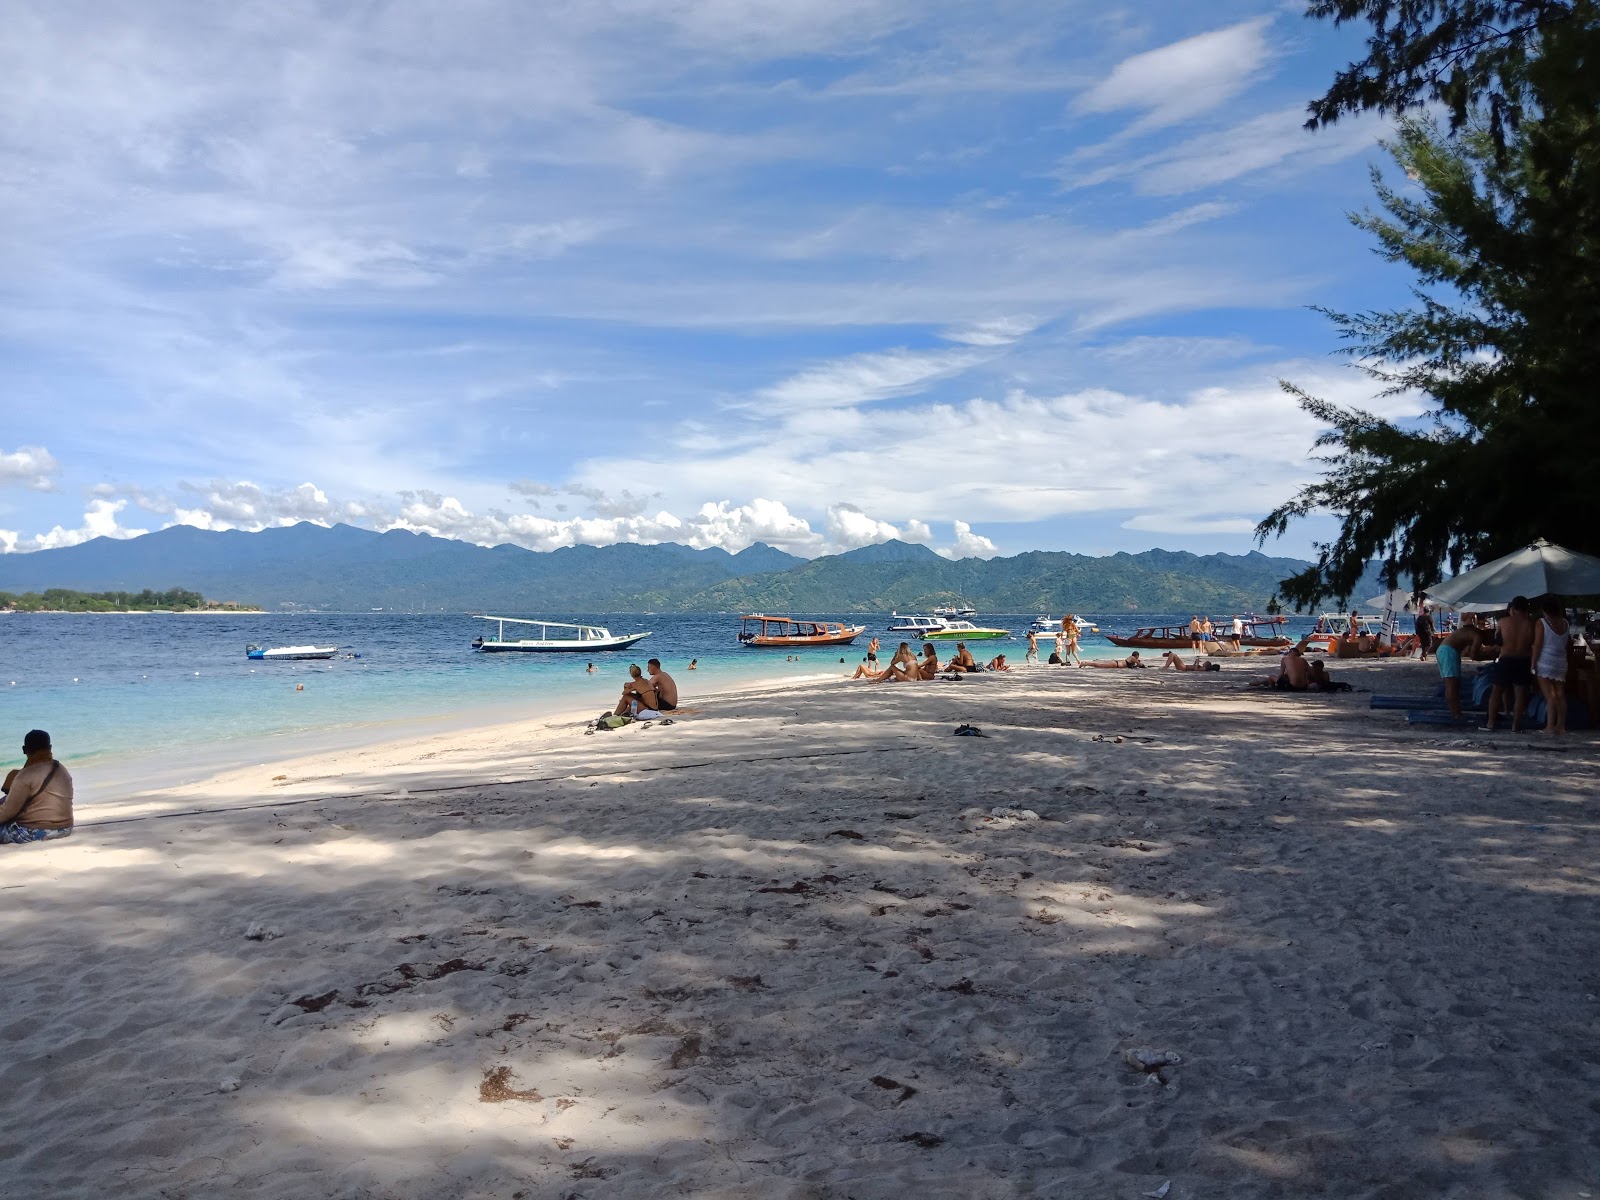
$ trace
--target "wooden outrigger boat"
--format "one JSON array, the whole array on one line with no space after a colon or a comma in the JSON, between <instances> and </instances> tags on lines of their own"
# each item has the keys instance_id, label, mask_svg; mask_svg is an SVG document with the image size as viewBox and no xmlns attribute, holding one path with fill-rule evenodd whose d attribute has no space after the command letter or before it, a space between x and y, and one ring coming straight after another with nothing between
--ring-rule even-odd
<instances>
[{"instance_id":1,"label":"wooden outrigger boat","mask_svg":"<svg viewBox=\"0 0 1600 1200\"><path fill-rule=\"evenodd\" d=\"M531 652L535 653L564 652L586 653L625 649L648 636L648 632L615 636L605 627L578 625L559 622L481 615L477 618L497 622L497 632L493 638L479 637L472 642L472 649L481 652ZM540 637L506 639L505 628L506 624L538 626ZM551 630L559 631L553 638L550 634Z\"/></svg>"},{"instance_id":2,"label":"wooden outrigger boat","mask_svg":"<svg viewBox=\"0 0 1600 1200\"><path fill-rule=\"evenodd\" d=\"M1196 638L1186 625L1141 628L1131 635L1104 634L1108 640L1120 647L1181 650L1191 649ZM1285 622L1285 618L1279 616L1264 618L1251 617L1242 621L1244 632L1238 644L1249 647L1286 649L1293 644L1289 637L1270 632ZM1224 645L1232 643L1232 624L1230 620L1214 623L1213 631L1206 643Z\"/></svg>"},{"instance_id":3,"label":"wooden outrigger boat","mask_svg":"<svg viewBox=\"0 0 1600 1200\"><path fill-rule=\"evenodd\" d=\"M744 646L755 648L796 648L843 645L849 644L865 631L865 626L848 626L842 623L804 620L758 614L742 615L738 639Z\"/></svg>"},{"instance_id":4,"label":"wooden outrigger boat","mask_svg":"<svg viewBox=\"0 0 1600 1200\"><path fill-rule=\"evenodd\" d=\"M1323 653L1337 658L1386 657L1409 654L1415 643L1415 635L1398 635L1393 613L1386 616L1324 612L1320 614L1315 630L1300 641L1301 652Z\"/></svg>"}]
</instances>

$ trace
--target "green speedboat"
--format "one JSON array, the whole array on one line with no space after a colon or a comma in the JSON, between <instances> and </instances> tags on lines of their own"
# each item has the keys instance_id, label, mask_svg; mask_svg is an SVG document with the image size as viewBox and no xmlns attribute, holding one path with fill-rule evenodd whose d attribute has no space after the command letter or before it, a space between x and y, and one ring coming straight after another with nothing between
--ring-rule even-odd
<instances>
[{"instance_id":1,"label":"green speedboat","mask_svg":"<svg viewBox=\"0 0 1600 1200\"><path fill-rule=\"evenodd\" d=\"M972 641L1011 637L1011 631L1003 629L981 627L964 620L945 621L943 628L938 630L925 632L919 635L927 640Z\"/></svg>"}]
</instances>

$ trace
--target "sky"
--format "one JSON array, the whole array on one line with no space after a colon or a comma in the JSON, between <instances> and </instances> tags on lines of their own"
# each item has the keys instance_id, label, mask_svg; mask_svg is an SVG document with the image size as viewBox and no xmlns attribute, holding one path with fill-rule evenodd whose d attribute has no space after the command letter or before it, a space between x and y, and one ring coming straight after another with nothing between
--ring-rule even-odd
<instances>
[{"instance_id":1,"label":"sky","mask_svg":"<svg viewBox=\"0 0 1600 1200\"><path fill-rule=\"evenodd\" d=\"M505 0L118 4L7 4L0 54L0 552L20 553L185 524L217 529L338 521L531 548L662 540L735 551L760 540L809 557L901 536L952 556L1161 548L1244 553L1259 518L1317 475L1316 426L1277 382L1401 417L1421 411L1411 398L1377 398L1312 305L1359 310L1403 301L1407 282L1344 216L1368 205L1384 127L1376 117L1305 132L1304 106L1359 49L1359 32L1305 19L1302 4L1236 0ZM1264 549L1303 557L1333 526L1320 517Z\"/></svg>"}]
</instances>

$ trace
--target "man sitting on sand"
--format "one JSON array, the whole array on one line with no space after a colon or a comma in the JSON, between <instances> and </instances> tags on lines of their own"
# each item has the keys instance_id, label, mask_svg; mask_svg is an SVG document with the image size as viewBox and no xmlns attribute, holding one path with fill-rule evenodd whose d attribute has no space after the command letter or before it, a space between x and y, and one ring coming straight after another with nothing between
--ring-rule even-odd
<instances>
[{"instance_id":1,"label":"man sitting on sand","mask_svg":"<svg viewBox=\"0 0 1600 1200\"><path fill-rule=\"evenodd\" d=\"M947 670L953 672L977 673L981 669L974 659L964 642L957 642L957 653L947 665Z\"/></svg>"},{"instance_id":2,"label":"man sitting on sand","mask_svg":"<svg viewBox=\"0 0 1600 1200\"><path fill-rule=\"evenodd\" d=\"M649 681L655 690L657 698L657 711L668 712L675 710L678 706L679 697L677 685L670 675L665 673L659 660L651 657L647 663Z\"/></svg>"},{"instance_id":3,"label":"man sitting on sand","mask_svg":"<svg viewBox=\"0 0 1600 1200\"><path fill-rule=\"evenodd\" d=\"M1255 681L1251 686L1284 691L1304 692L1310 690L1311 678L1311 670L1299 647L1295 646L1285 652L1280 661L1280 671L1277 676Z\"/></svg>"},{"instance_id":4,"label":"man sitting on sand","mask_svg":"<svg viewBox=\"0 0 1600 1200\"><path fill-rule=\"evenodd\" d=\"M1135 650L1125 660L1097 661L1080 662L1080 666L1102 669L1144 669L1147 665L1141 660L1139 652Z\"/></svg>"},{"instance_id":5,"label":"man sitting on sand","mask_svg":"<svg viewBox=\"0 0 1600 1200\"><path fill-rule=\"evenodd\" d=\"M34 729L25 734L22 746L26 761L24 766L9 772L0 788L0 844L24 844L66 837L73 832L73 783L69 771L53 758L51 739L46 731Z\"/></svg>"},{"instance_id":6,"label":"man sitting on sand","mask_svg":"<svg viewBox=\"0 0 1600 1200\"><path fill-rule=\"evenodd\" d=\"M644 713L650 713L653 717L657 712L658 698L652 683L645 677L638 664L629 664L630 679L623 687L622 694L614 711L615 715L631 715L637 717Z\"/></svg>"}]
</instances>

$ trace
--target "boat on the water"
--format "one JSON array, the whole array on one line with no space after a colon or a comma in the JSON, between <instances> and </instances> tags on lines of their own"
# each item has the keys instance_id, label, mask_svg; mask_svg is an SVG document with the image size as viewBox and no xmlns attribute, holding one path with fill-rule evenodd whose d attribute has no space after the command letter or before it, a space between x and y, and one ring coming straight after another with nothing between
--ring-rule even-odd
<instances>
[{"instance_id":1,"label":"boat on the water","mask_svg":"<svg viewBox=\"0 0 1600 1200\"><path fill-rule=\"evenodd\" d=\"M1143 627L1131 635L1105 634L1106 639L1120 647L1148 649L1190 650L1197 637L1187 625ZM1240 646L1287 649L1292 643L1291 639L1274 632L1285 619L1281 617L1253 618L1242 621L1244 632L1239 641ZM1232 618L1214 623L1213 633L1202 641L1202 647L1232 644Z\"/></svg>"},{"instance_id":2,"label":"boat on the water","mask_svg":"<svg viewBox=\"0 0 1600 1200\"><path fill-rule=\"evenodd\" d=\"M848 644L865 631L865 626L850 626L842 623L792 619L788 617L751 614L740 617L739 642L748 647L759 648L792 648L843 645Z\"/></svg>"},{"instance_id":3,"label":"boat on the water","mask_svg":"<svg viewBox=\"0 0 1600 1200\"><path fill-rule=\"evenodd\" d=\"M944 628L947 623L946 619L941 617L916 615L904 616L894 613L887 631L895 633L912 633L925 636Z\"/></svg>"},{"instance_id":4,"label":"boat on the water","mask_svg":"<svg viewBox=\"0 0 1600 1200\"><path fill-rule=\"evenodd\" d=\"M247 659L261 661L304 660L322 660L334 658L338 653L338 646L321 647L310 645L265 648L253 643L247 645Z\"/></svg>"},{"instance_id":5,"label":"boat on the water","mask_svg":"<svg viewBox=\"0 0 1600 1200\"><path fill-rule=\"evenodd\" d=\"M608 628L534 619L509 618L498 616L478 615L477 619L497 622L497 631L494 637L478 637L471 643L474 650L487 653L506 652L547 653L552 652L588 653L627 649L649 635L649 631L615 636ZM538 627L539 637L506 638L505 628L506 624Z\"/></svg>"},{"instance_id":6,"label":"boat on the water","mask_svg":"<svg viewBox=\"0 0 1600 1200\"><path fill-rule=\"evenodd\" d=\"M932 614L939 618L965 618L977 615L977 609L964 602L954 606L939 606L932 609Z\"/></svg>"},{"instance_id":7,"label":"boat on the water","mask_svg":"<svg viewBox=\"0 0 1600 1200\"><path fill-rule=\"evenodd\" d=\"M1386 657L1410 652L1415 643L1415 635L1398 635L1394 616L1370 615L1325 612L1320 614L1314 631L1300 641L1301 652L1318 652L1341 658L1368 657Z\"/></svg>"},{"instance_id":8,"label":"boat on the water","mask_svg":"<svg viewBox=\"0 0 1600 1200\"><path fill-rule=\"evenodd\" d=\"M946 621L941 629L921 634L927 640L950 640L975 641L1011 637L1011 631L1003 629L980 627L969 621L962 620Z\"/></svg>"}]
</instances>

